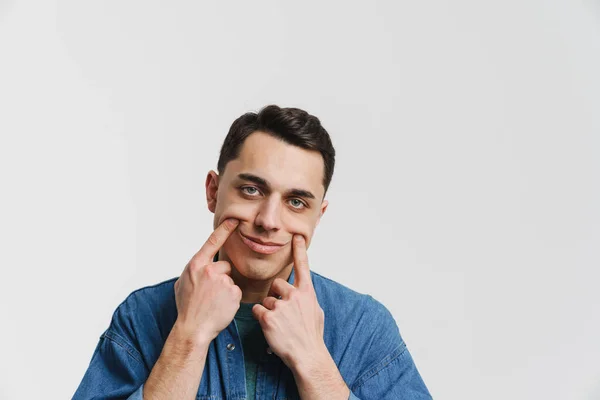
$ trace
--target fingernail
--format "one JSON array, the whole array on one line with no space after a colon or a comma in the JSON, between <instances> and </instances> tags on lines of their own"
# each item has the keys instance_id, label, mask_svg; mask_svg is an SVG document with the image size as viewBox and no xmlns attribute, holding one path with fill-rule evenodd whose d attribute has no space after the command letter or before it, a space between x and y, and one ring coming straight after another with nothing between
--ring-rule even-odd
<instances>
[{"instance_id":1,"label":"fingernail","mask_svg":"<svg viewBox=\"0 0 600 400\"><path fill-rule=\"evenodd\" d=\"M227 222L231 227L235 227L238 223L238 220L233 218L229 218L228 220L227 218Z\"/></svg>"}]
</instances>

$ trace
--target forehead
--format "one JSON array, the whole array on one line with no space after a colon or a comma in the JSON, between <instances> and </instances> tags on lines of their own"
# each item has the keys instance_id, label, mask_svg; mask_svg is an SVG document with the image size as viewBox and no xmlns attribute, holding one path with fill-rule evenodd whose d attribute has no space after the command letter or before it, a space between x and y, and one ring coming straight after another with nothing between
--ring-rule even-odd
<instances>
[{"instance_id":1,"label":"forehead","mask_svg":"<svg viewBox=\"0 0 600 400\"><path fill-rule=\"evenodd\" d=\"M265 179L276 190L301 189L310 190L318 198L322 198L324 191L323 183L324 169L324 161L319 151L308 150L292 145L263 132L254 132L245 139L238 157L228 163L225 172L231 172L235 177L239 173L251 173Z\"/></svg>"}]
</instances>

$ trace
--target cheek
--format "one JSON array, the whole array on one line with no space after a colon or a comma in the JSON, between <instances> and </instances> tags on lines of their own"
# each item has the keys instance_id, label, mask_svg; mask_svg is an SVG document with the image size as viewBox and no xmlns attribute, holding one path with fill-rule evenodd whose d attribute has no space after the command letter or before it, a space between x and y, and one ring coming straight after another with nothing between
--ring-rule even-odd
<instances>
[{"instance_id":1,"label":"cheek","mask_svg":"<svg viewBox=\"0 0 600 400\"><path fill-rule=\"evenodd\" d=\"M217 226L223 221L228 218L234 218L243 221L249 222L253 221L256 214L256 207L254 204L247 202L233 202L225 203L227 202L222 202L217 205L217 210L215 213L215 222Z\"/></svg>"},{"instance_id":2,"label":"cheek","mask_svg":"<svg viewBox=\"0 0 600 400\"><path fill-rule=\"evenodd\" d=\"M290 234L294 235L296 234L301 235L305 238L307 245L309 244L313 235L315 227L315 223L311 219L300 217L295 218L291 218L286 225L286 229Z\"/></svg>"},{"instance_id":3,"label":"cheek","mask_svg":"<svg viewBox=\"0 0 600 400\"><path fill-rule=\"evenodd\" d=\"M219 200L215 214L215 228L228 218L234 218L247 223L253 223L258 213L260 205L256 202L249 202L226 196ZM316 225L316 219L306 214L299 214L291 211L287 212L284 211L282 218L282 227L284 231L293 234L299 234L305 237L308 245L310 241Z\"/></svg>"}]
</instances>

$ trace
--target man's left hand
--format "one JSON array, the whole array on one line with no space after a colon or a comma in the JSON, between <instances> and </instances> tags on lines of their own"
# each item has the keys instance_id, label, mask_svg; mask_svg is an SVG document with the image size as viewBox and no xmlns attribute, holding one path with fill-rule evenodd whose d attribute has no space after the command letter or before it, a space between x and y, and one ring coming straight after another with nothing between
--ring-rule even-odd
<instances>
[{"instance_id":1,"label":"man's left hand","mask_svg":"<svg viewBox=\"0 0 600 400\"><path fill-rule=\"evenodd\" d=\"M270 296L264 299L261 304L256 304L253 308L254 317L259 321L266 339L271 349L292 370L300 397L304 400L344 400L348 399L350 392L324 342L324 312L320 306L311 279L304 236L295 235L292 241L295 277L293 286L279 277L274 280L271 287L271 293L282 296L280 299Z\"/></svg>"},{"instance_id":2,"label":"man's left hand","mask_svg":"<svg viewBox=\"0 0 600 400\"><path fill-rule=\"evenodd\" d=\"M316 362L316 358L322 356L324 351L328 352L324 343L323 335L324 331L324 313L318 302L311 278L305 239L300 235L295 235L292 240L295 277L293 285L280 278L274 280L271 287L271 294L280 295L281 299L271 296L266 297L261 304L256 304L252 309L254 317L259 321L266 339L271 349L292 370L300 365L310 367L305 363Z\"/></svg>"}]
</instances>

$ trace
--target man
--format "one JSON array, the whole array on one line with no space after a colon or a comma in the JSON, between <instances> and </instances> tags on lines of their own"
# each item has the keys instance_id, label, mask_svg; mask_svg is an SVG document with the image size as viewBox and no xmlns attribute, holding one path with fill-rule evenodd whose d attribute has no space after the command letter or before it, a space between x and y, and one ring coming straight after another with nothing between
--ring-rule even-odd
<instances>
[{"instance_id":1,"label":"man","mask_svg":"<svg viewBox=\"0 0 600 400\"><path fill-rule=\"evenodd\" d=\"M431 399L390 312L371 296L358 293L310 270L307 253L314 231L329 204L325 196L333 174L335 154L329 135L316 117L296 108L281 108L271 105L257 113L246 113L234 121L222 146L217 171L208 172L205 185L208 208L214 215L214 232L186 266L180 277L135 291L116 309L109 327L101 336L87 371L75 395L75 399L109 398L150 399L341 399Z\"/></svg>"}]
</instances>

